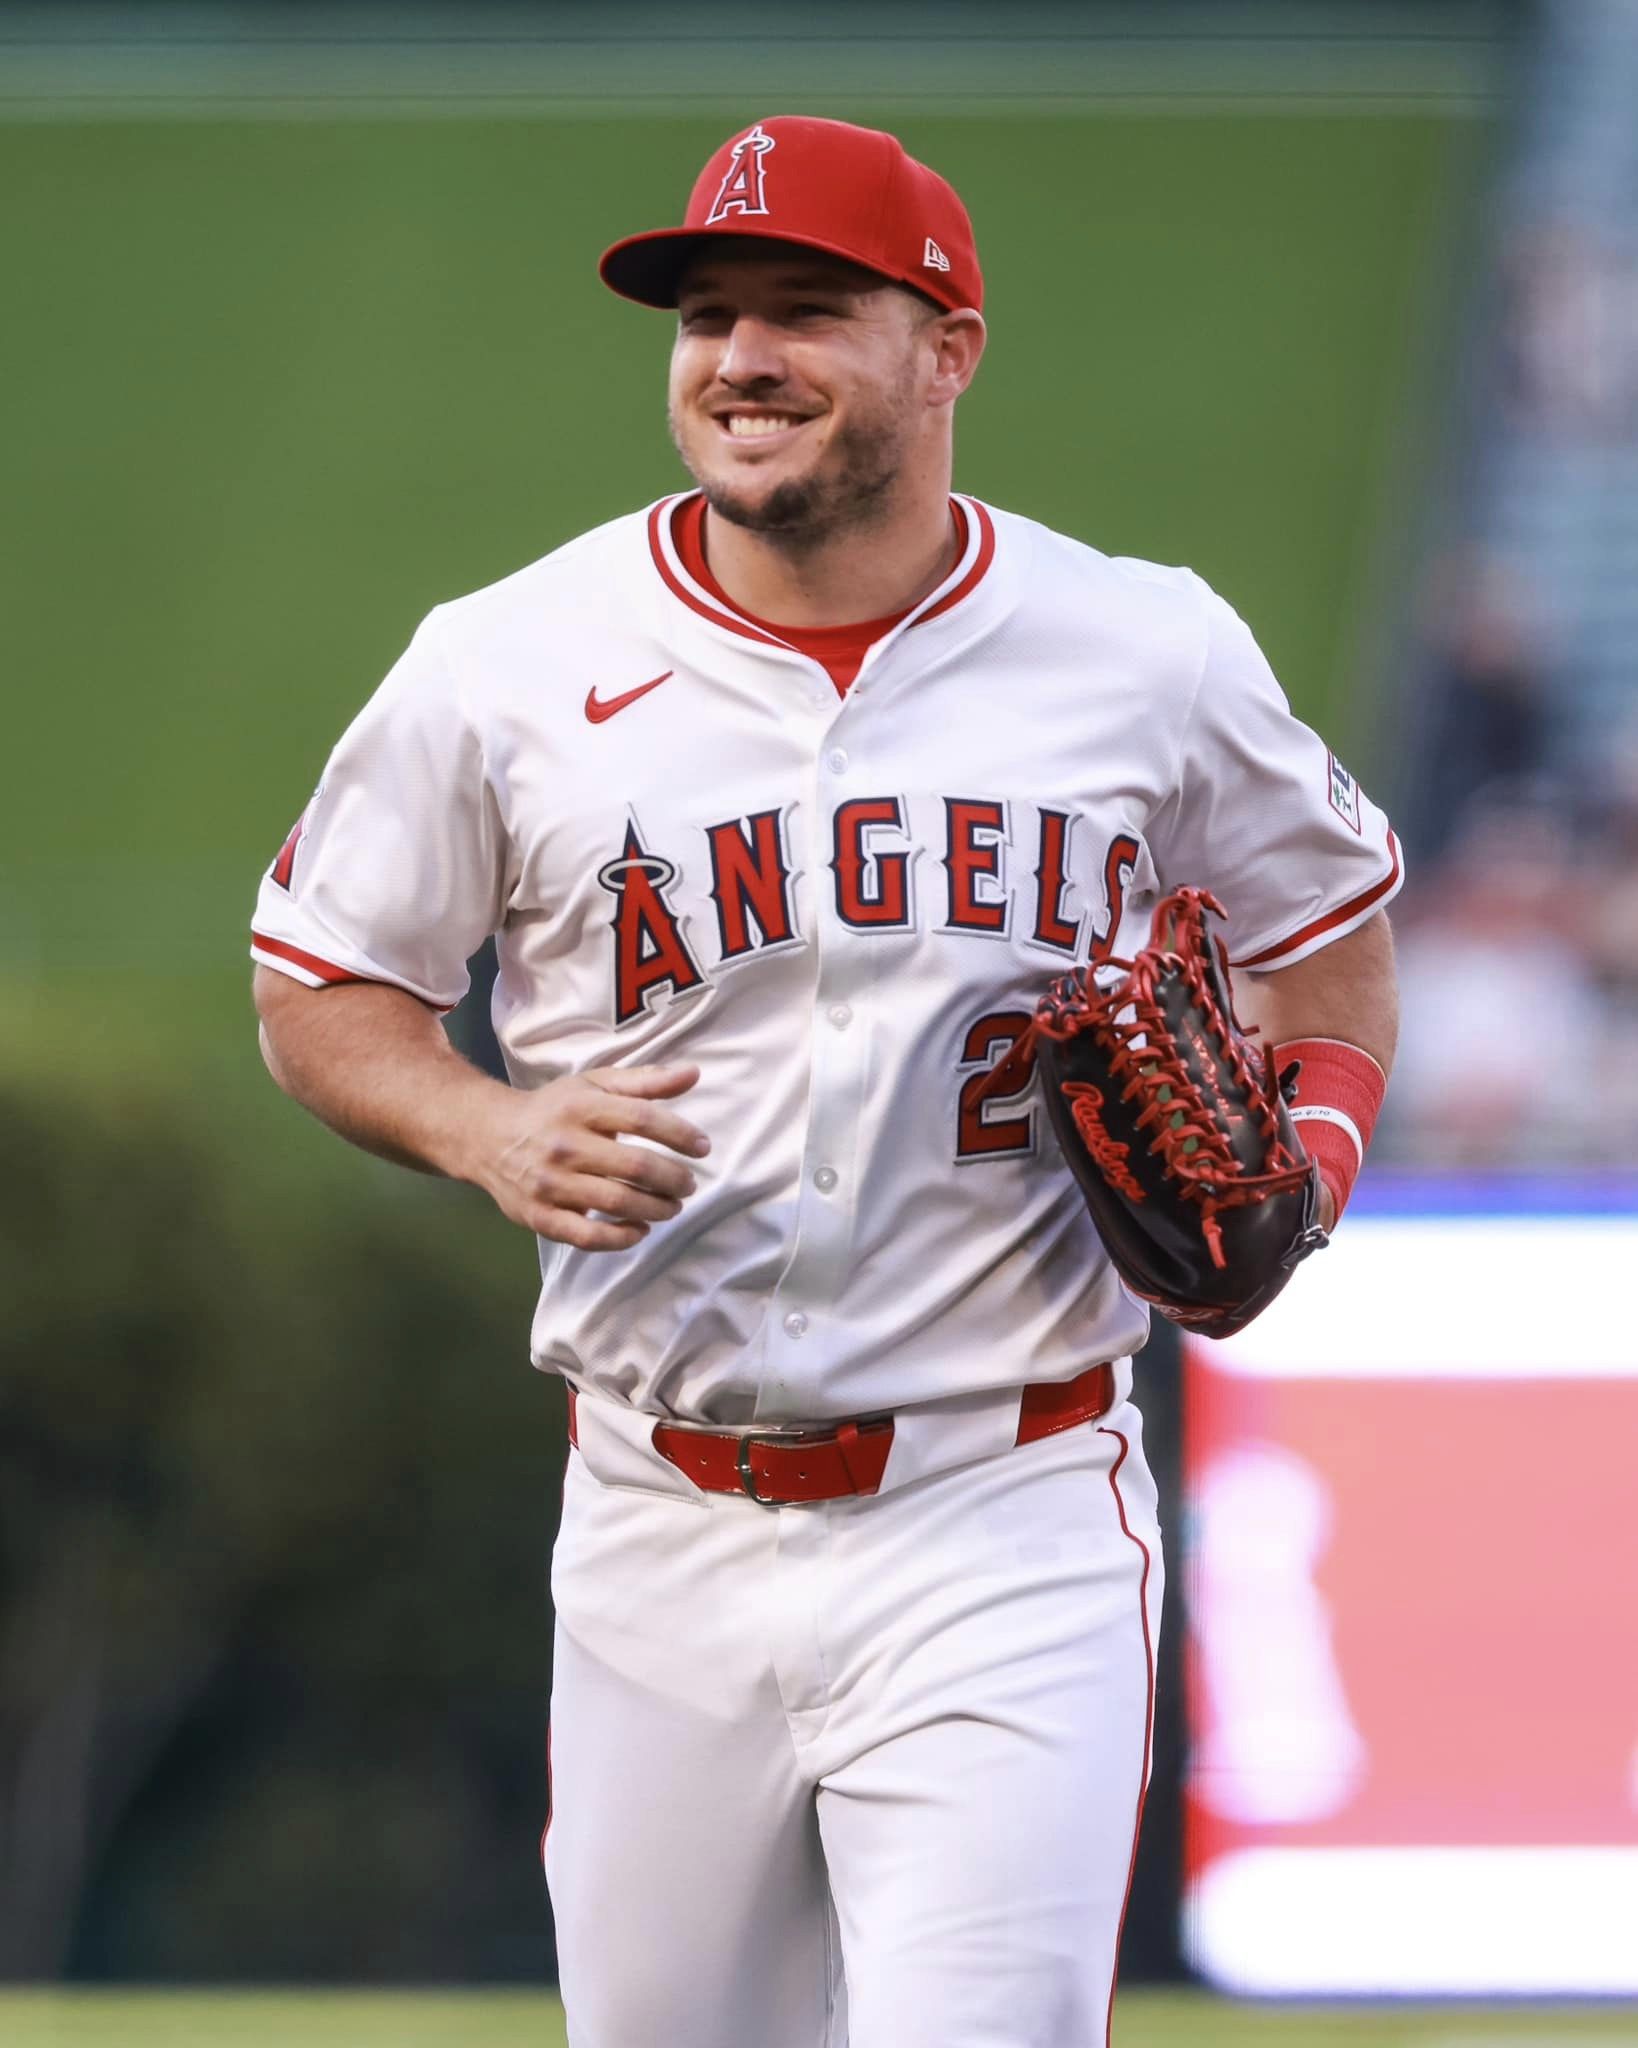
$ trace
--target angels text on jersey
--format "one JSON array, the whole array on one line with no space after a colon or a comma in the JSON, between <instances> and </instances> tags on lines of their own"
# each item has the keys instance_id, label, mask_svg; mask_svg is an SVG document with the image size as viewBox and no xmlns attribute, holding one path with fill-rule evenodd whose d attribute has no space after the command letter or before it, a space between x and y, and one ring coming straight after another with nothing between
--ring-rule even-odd
<instances>
[{"instance_id":1,"label":"angels text on jersey","mask_svg":"<svg viewBox=\"0 0 1638 2048\"><path fill-rule=\"evenodd\" d=\"M862 934L929 930L957 941L968 935L1012 935L1073 961L1098 963L1109 956L1141 845L1126 831L1113 835L1092 868L1103 900L1087 908L1087 884L1072 884L1069 857L1079 819L1067 808L1010 805L1005 799L942 797L943 831L934 846L913 838L908 799L894 794L852 797L834 807L824 838L832 849L823 874L813 878L839 923ZM598 871L598 881L615 899L610 956L611 1020L617 1027L631 1024L666 994L677 998L705 985L709 973L769 949L805 943L797 893L805 878L792 861L794 803L708 824L692 835L693 870L703 881L712 916L709 951L675 897L691 866L683 835L648 835L630 813L620 848ZM1012 816L1019 809L1034 814L1025 861L1013 840Z\"/></svg>"}]
</instances>

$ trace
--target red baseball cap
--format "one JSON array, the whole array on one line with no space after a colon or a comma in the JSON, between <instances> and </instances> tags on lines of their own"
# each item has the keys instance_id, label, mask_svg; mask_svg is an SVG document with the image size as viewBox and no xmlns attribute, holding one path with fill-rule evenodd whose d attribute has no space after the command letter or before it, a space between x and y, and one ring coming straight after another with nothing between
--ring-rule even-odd
<instances>
[{"instance_id":1,"label":"red baseball cap","mask_svg":"<svg viewBox=\"0 0 1638 2048\"><path fill-rule=\"evenodd\" d=\"M981 308L983 287L970 220L958 195L944 179L908 155L895 136L827 118L780 116L762 121L727 141L708 161L693 188L683 225L622 238L599 261L600 276L614 291L638 303L665 308L677 306L679 278L702 242L716 236L740 236L792 243L832 254L924 293L948 309Z\"/></svg>"}]
</instances>

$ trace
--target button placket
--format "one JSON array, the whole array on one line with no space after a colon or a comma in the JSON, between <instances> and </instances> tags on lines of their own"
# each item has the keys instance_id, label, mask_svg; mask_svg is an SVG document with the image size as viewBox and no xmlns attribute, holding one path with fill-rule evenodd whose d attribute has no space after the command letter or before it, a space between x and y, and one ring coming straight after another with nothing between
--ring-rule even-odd
<instances>
[{"instance_id":1,"label":"button placket","mask_svg":"<svg viewBox=\"0 0 1638 2048\"><path fill-rule=\"evenodd\" d=\"M841 1298L853 1254L855 1214L848 1171L856 1156L865 1082L865 1044L851 1027L855 1021L852 1004L837 997L826 1000L837 986L851 987L854 967L853 948L869 943L831 924L827 928L812 1030L809 1111L803 1142L795 1246L780 1292L791 1305L781 1322L789 1342L808 1329L816 1333L824 1328L821 1305Z\"/></svg>"},{"instance_id":2,"label":"button placket","mask_svg":"<svg viewBox=\"0 0 1638 2048\"><path fill-rule=\"evenodd\" d=\"M809 872L815 879L813 938L815 969L813 1024L810 1028L810 1084L792 1252L779 1286L776 1310L784 1345L792 1346L825 1327L819 1305L838 1299L845 1284L853 1239L853 1206L846 1196L845 1170L855 1156L864 1078L862 1068L864 1049L854 1032L857 948L869 942L840 924L829 892L832 820L839 797L833 780L856 770L855 753L820 733L813 758L813 799L807 831ZM846 718L851 706L845 701L837 706L836 718Z\"/></svg>"}]
</instances>

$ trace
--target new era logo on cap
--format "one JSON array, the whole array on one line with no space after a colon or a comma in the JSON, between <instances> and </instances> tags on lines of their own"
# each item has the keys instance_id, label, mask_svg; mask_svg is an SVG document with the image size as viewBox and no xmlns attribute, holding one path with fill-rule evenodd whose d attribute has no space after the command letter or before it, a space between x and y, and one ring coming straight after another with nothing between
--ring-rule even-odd
<instances>
[{"instance_id":1,"label":"new era logo on cap","mask_svg":"<svg viewBox=\"0 0 1638 2048\"><path fill-rule=\"evenodd\" d=\"M772 115L735 135L714 151L696 181L681 225L626 237L604 253L599 270L612 289L649 306L676 307L680 279L704 244L739 237L783 242L843 259L923 294L947 309L982 308L983 285L969 217L948 181L907 154L896 136L819 117Z\"/></svg>"}]
</instances>

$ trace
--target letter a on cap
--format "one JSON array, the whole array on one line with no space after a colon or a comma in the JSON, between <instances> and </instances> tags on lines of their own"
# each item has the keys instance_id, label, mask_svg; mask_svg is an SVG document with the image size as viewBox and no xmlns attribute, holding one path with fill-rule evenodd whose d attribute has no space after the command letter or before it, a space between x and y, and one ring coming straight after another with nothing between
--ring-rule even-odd
<instances>
[{"instance_id":1,"label":"letter a on cap","mask_svg":"<svg viewBox=\"0 0 1638 2048\"><path fill-rule=\"evenodd\" d=\"M766 134L759 123L732 145L730 168L724 178L705 222L708 227L732 214L763 215L768 213L764 190L764 159L776 146L776 139Z\"/></svg>"}]
</instances>

